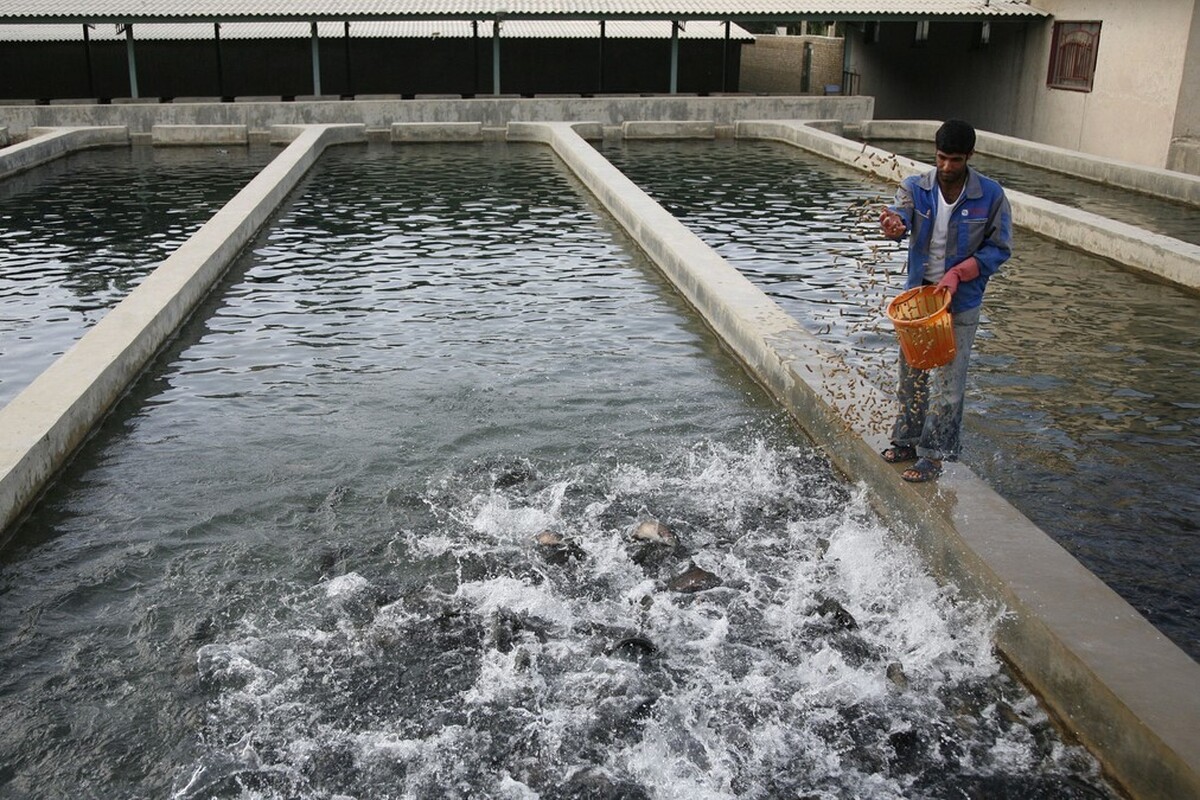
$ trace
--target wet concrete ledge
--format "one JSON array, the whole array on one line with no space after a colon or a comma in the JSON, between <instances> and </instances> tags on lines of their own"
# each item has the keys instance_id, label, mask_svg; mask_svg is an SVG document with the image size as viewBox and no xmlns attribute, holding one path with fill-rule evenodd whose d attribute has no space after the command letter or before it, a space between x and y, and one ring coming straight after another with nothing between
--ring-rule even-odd
<instances>
[{"instance_id":1,"label":"wet concrete ledge","mask_svg":"<svg viewBox=\"0 0 1200 800\"><path fill-rule=\"evenodd\" d=\"M977 131L976 151L1061 173L1161 198L1200 207L1200 176L1171 170L1154 168L984 131ZM941 121L917 120L871 120L861 124L860 133L864 139L897 139L926 141L932 143Z\"/></svg>"},{"instance_id":2,"label":"wet concrete ledge","mask_svg":"<svg viewBox=\"0 0 1200 800\"><path fill-rule=\"evenodd\" d=\"M1128 604L962 464L953 464L935 485L912 485L900 479L900 468L884 463L876 452L887 444L886 430L880 430L880 409L890 410L895 402L848 369L834 351L807 333L775 303L609 163L567 124L510 124L510 140L546 142L639 244L724 342L791 413L846 476L869 485L876 510L920 549L935 573L964 592L1008 609L997 631L996 645L1068 730L1097 755L1113 779L1138 798L1200 797L1200 666L1154 628Z\"/></svg>"},{"instance_id":3,"label":"wet concrete ledge","mask_svg":"<svg viewBox=\"0 0 1200 800\"><path fill-rule=\"evenodd\" d=\"M1013 224L1079 250L1113 261L1119 265L1195 291L1200 291L1200 246L1144 230L1126 223L1015 191L1006 190L1013 212ZM790 144L894 182L929 169L929 165L842 137L802 121L772 121L741 121L736 125L737 137L768 139Z\"/></svg>"},{"instance_id":4,"label":"wet concrete ledge","mask_svg":"<svg viewBox=\"0 0 1200 800\"><path fill-rule=\"evenodd\" d=\"M0 411L0 532L11 529L13 522L24 512L160 348L170 338L325 149L335 144L366 139L362 125L281 127L272 132L275 139L292 143L65 353Z\"/></svg>"},{"instance_id":5,"label":"wet concrete ledge","mask_svg":"<svg viewBox=\"0 0 1200 800\"><path fill-rule=\"evenodd\" d=\"M0 149L0 180L58 158L71 152L96 147L129 145L129 130L123 126L54 128L50 129L33 128L28 131L29 138L25 141Z\"/></svg>"}]
</instances>

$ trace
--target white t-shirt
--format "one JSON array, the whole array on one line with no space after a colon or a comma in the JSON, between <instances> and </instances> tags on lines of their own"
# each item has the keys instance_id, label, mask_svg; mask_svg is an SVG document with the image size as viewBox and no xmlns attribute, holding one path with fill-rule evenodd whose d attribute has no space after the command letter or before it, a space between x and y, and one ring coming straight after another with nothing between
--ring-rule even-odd
<instances>
[{"instance_id":1,"label":"white t-shirt","mask_svg":"<svg viewBox=\"0 0 1200 800\"><path fill-rule=\"evenodd\" d=\"M942 278L945 272L945 263L948 227L948 223L957 202L951 203L946 200L939 184L937 188L937 205L930 243L929 257L924 276L924 281L936 283ZM963 199L961 191L958 200Z\"/></svg>"}]
</instances>

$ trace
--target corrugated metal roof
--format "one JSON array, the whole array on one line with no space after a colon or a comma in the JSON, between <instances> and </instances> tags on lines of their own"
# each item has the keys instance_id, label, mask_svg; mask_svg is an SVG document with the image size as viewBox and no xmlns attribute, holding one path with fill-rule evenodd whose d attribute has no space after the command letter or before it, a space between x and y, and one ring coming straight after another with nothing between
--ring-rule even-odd
<instances>
[{"instance_id":1,"label":"corrugated metal roof","mask_svg":"<svg viewBox=\"0 0 1200 800\"><path fill-rule=\"evenodd\" d=\"M1049 16L1024 0L810 0L579 0L0 0L0 23L72 21L131 22L198 20L313 20L458 19L704 19L880 19L956 17L991 18Z\"/></svg>"},{"instance_id":2,"label":"corrugated metal roof","mask_svg":"<svg viewBox=\"0 0 1200 800\"><path fill-rule=\"evenodd\" d=\"M429 21L367 21L350 23L351 39L388 38L471 38L474 34L472 22L464 20L433 20ZM598 21L560 20L556 21L508 20L501 24L501 39L548 38L599 39L600 29ZM223 22L220 29L221 40L309 38L312 33L308 22L255 22L251 23ZM82 24L49 24L0 25L0 42L83 41ZM134 37L140 41L189 40L213 40L214 32L212 23L143 23L134 25ZM607 22L604 29L606 38L633 39L669 39L672 34L670 21L628 20ZM725 39L724 23L709 21L690 21L680 31L680 39ZM126 35L116 24L102 24L88 30L91 41L123 41ZM342 22L318 22L318 37L325 39L343 38L345 30ZM730 39L738 41L753 41L754 37L741 26L730 25ZM493 22L484 20L478 23L478 36L491 38Z\"/></svg>"}]
</instances>

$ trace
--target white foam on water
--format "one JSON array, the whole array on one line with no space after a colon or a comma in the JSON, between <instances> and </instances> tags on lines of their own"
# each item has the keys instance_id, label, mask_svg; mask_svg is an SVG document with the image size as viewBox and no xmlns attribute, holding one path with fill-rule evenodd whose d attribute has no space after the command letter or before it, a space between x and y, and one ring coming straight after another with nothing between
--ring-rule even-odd
<instances>
[{"instance_id":1,"label":"white foam on water","mask_svg":"<svg viewBox=\"0 0 1200 800\"><path fill-rule=\"evenodd\" d=\"M556 525L563 498L569 486L570 481L558 481L526 503L514 504L513 499L498 491L473 498L469 505L475 512L469 524L475 532L485 534L497 541L519 541Z\"/></svg>"},{"instance_id":2,"label":"white foam on water","mask_svg":"<svg viewBox=\"0 0 1200 800\"><path fill-rule=\"evenodd\" d=\"M245 639L201 647L199 673L214 694L204 735L212 752L209 773L223 767L237 785L249 786L243 772L274 777L264 796L325 796L335 790L361 795L534 798L551 791L610 797L700 798L839 797L903 798L923 796L945 781L996 775L1099 774L1078 748L1055 743L1037 703L1005 674L989 643L1000 612L961 599L927 575L916 554L874 520L861 488L848 491L804 453L755 442L741 450L715 444L693 447L656 470L622 464L575 468L500 490L473 484L470 476L439 483L434 494L440 530L410 532L409 559L455 558L453 592L417 591L362 614L377 588L360 573L348 573L296 598L280 598L290 611L280 621L247 620ZM680 551L642 561L625 531L642 514L669 517L689 533ZM570 533L581 555L564 563L545 561L528 536L553 524ZM665 582L691 562L720 576L723 586L693 594L670 592ZM192 764L177 784L197 784Z\"/></svg>"},{"instance_id":3,"label":"white foam on water","mask_svg":"<svg viewBox=\"0 0 1200 800\"><path fill-rule=\"evenodd\" d=\"M533 585L525 580L509 577L501 577L489 580L464 583L459 587L456 596L465 600L477 615L484 617L501 610L530 615L568 629L576 619L569 607L559 598L542 586Z\"/></svg>"},{"instance_id":4,"label":"white foam on water","mask_svg":"<svg viewBox=\"0 0 1200 800\"><path fill-rule=\"evenodd\" d=\"M333 577L325 585L325 594L331 599L347 598L356 596L370 587L369 581L365 577L352 572L347 574Z\"/></svg>"}]
</instances>

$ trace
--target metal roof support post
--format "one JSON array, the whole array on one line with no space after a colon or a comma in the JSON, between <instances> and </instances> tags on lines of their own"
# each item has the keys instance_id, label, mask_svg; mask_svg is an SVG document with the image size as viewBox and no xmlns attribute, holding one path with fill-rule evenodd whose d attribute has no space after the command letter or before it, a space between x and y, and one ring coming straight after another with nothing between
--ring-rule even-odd
<instances>
[{"instance_id":1,"label":"metal roof support post","mask_svg":"<svg viewBox=\"0 0 1200 800\"><path fill-rule=\"evenodd\" d=\"M220 32L220 22L213 22L216 62L216 71L217 79L218 97L222 98L225 96L223 72L223 63Z\"/></svg>"},{"instance_id":2,"label":"metal roof support post","mask_svg":"<svg viewBox=\"0 0 1200 800\"><path fill-rule=\"evenodd\" d=\"M599 21L600 31L598 50L598 73L597 92L604 92L604 51L606 35L606 21L602 19Z\"/></svg>"},{"instance_id":3,"label":"metal roof support post","mask_svg":"<svg viewBox=\"0 0 1200 800\"><path fill-rule=\"evenodd\" d=\"M346 95L351 96L354 94L352 77L351 60L350 23L348 20L344 22L344 58L346 74Z\"/></svg>"},{"instance_id":4,"label":"metal roof support post","mask_svg":"<svg viewBox=\"0 0 1200 800\"><path fill-rule=\"evenodd\" d=\"M124 29L126 40L127 58L130 87L130 94L131 98L139 98L135 53L132 24L125 24Z\"/></svg>"},{"instance_id":5,"label":"metal roof support post","mask_svg":"<svg viewBox=\"0 0 1200 800\"><path fill-rule=\"evenodd\" d=\"M724 24L724 34L722 54L722 67L721 90L724 92L728 91L728 56L731 32L731 20L726 20Z\"/></svg>"},{"instance_id":6,"label":"metal roof support post","mask_svg":"<svg viewBox=\"0 0 1200 800\"><path fill-rule=\"evenodd\" d=\"M471 90L471 94L478 94L480 85L480 58L479 25L478 20L472 20L473 68L473 72Z\"/></svg>"},{"instance_id":7,"label":"metal roof support post","mask_svg":"<svg viewBox=\"0 0 1200 800\"><path fill-rule=\"evenodd\" d=\"M501 92L500 71L500 39L501 21L498 15L494 21L493 30L493 94L498 96Z\"/></svg>"},{"instance_id":8,"label":"metal roof support post","mask_svg":"<svg viewBox=\"0 0 1200 800\"><path fill-rule=\"evenodd\" d=\"M88 97L95 97L94 80L94 75L91 50L89 29L94 26L85 23L82 27L83 31L84 45L87 74Z\"/></svg>"},{"instance_id":9,"label":"metal roof support post","mask_svg":"<svg viewBox=\"0 0 1200 800\"><path fill-rule=\"evenodd\" d=\"M311 38L312 69L313 79L313 94L317 96L321 95L320 65L319 50L318 27L316 21L310 22Z\"/></svg>"},{"instance_id":10,"label":"metal roof support post","mask_svg":"<svg viewBox=\"0 0 1200 800\"><path fill-rule=\"evenodd\" d=\"M669 90L671 94L677 94L678 74L679 32L680 22L672 20L671 47L670 84Z\"/></svg>"},{"instance_id":11,"label":"metal roof support post","mask_svg":"<svg viewBox=\"0 0 1200 800\"><path fill-rule=\"evenodd\" d=\"M843 45L842 95L847 96L851 95L850 79L852 39L851 31L852 25L846 24L843 29L843 35L842 39Z\"/></svg>"}]
</instances>

